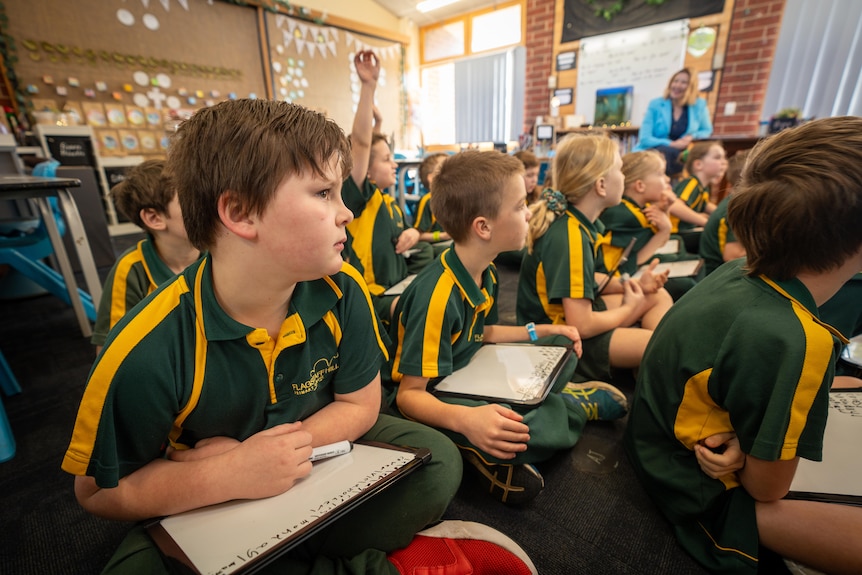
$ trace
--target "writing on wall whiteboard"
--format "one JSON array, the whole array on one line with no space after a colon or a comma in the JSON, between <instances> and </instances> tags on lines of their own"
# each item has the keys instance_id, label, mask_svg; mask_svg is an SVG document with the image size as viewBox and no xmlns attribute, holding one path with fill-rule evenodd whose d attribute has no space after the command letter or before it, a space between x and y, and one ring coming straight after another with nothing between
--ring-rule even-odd
<instances>
[{"instance_id":1,"label":"writing on wall whiteboard","mask_svg":"<svg viewBox=\"0 0 862 575\"><path fill-rule=\"evenodd\" d=\"M576 115L582 115L590 124L595 121L596 90L625 86L634 86L631 119L632 125L640 125L650 100L662 96L672 74L683 67L690 20L684 19L665 23L597 36L582 39L579 46L576 106Z\"/></svg>"}]
</instances>

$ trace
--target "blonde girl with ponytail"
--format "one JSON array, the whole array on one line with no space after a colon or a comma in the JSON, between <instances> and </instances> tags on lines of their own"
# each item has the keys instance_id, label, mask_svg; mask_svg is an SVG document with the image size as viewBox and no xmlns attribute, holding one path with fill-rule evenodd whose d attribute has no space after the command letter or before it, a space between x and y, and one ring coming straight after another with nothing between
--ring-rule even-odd
<instances>
[{"instance_id":1,"label":"blonde girl with ponytail","mask_svg":"<svg viewBox=\"0 0 862 575\"><path fill-rule=\"evenodd\" d=\"M586 379L611 380L610 368L638 368L653 329L672 304L671 296L662 287L667 280L667 274L654 275L651 271L656 263L637 280L624 281L597 270L597 263L601 267L603 238L596 222L603 210L620 203L625 188L618 142L603 135L569 135L558 144L552 168L553 180L557 189L546 189L539 200L530 207L532 212L527 239L528 252L521 265L517 301L518 322L566 324L577 327L582 336L584 351L576 372Z\"/></svg>"}]
</instances>

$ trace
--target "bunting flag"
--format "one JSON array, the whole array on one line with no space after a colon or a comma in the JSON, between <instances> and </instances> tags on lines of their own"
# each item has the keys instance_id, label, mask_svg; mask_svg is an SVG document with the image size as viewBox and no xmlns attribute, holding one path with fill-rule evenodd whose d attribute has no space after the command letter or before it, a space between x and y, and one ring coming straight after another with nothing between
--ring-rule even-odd
<instances>
[{"instance_id":1,"label":"bunting flag","mask_svg":"<svg viewBox=\"0 0 862 575\"><path fill-rule=\"evenodd\" d=\"M145 9L149 9L149 0L141 0L142 4L143 5Z\"/></svg>"},{"instance_id":2,"label":"bunting flag","mask_svg":"<svg viewBox=\"0 0 862 575\"><path fill-rule=\"evenodd\" d=\"M288 31L282 30L283 38L283 42L282 42L285 47L289 47L293 40L292 34Z\"/></svg>"},{"instance_id":3,"label":"bunting flag","mask_svg":"<svg viewBox=\"0 0 862 575\"><path fill-rule=\"evenodd\" d=\"M284 23L286 19L286 17L278 13L275 17L276 27L278 28L282 28Z\"/></svg>"},{"instance_id":4,"label":"bunting flag","mask_svg":"<svg viewBox=\"0 0 862 575\"><path fill-rule=\"evenodd\" d=\"M302 40L307 38L308 27L309 26L302 23L298 23L297 25L299 28L301 32L301 36Z\"/></svg>"},{"instance_id":5,"label":"bunting flag","mask_svg":"<svg viewBox=\"0 0 862 575\"><path fill-rule=\"evenodd\" d=\"M303 50L306 44L304 40L296 39L295 40L298 55L302 55Z\"/></svg>"},{"instance_id":6,"label":"bunting flag","mask_svg":"<svg viewBox=\"0 0 862 575\"><path fill-rule=\"evenodd\" d=\"M309 55L310 58L314 58L314 54L315 52L316 46L314 42L306 42L306 47L308 51Z\"/></svg>"},{"instance_id":7,"label":"bunting flag","mask_svg":"<svg viewBox=\"0 0 862 575\"><path fill-rule=\"evenodd\" d=\"M326 45L333 56L337 56L336 46L336 42L334 41L329 41Z\"/></svg>"},{"instance_id":8,"label":"bunting flag","mask_svg":"<svg viewBox=\"0 0 862 575\"><path fill-rule=\"evenodd\" d=\"M188 0L177 0L178 3L187 11L189 11L188 4Z\"/></svg>"},{"instance_id":9,"label":"bunting flag","mask_svg":"<svg viewBox=\"0 0 862 575\"><path fill-rule=\"evenodd\" d=\"M169 4L170 0L160 0L160 2L162 5L165 11L169 11Z\"/></svg>"},{"instance_id":10,"label":"bunting flag","mask_svg":"<svg viewBox=\"0 0 862 575\"><path fill-rule=\"evenodd\" d=\"M338 29L336 28L328 28L329 32L332 36L333 40L337 42L339 39Z\"/></svg>"}]
</instances>

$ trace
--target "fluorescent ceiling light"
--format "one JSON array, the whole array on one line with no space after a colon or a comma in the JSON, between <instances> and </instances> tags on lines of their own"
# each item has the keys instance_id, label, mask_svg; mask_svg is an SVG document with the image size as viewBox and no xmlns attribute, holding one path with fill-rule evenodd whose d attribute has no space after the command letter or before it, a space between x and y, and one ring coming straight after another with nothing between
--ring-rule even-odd
<instances>
[{"instance_id":1,"label":"fluorescent ceiling light","mask_svg":"<svg viewBox=\"0 0 862 575\"><path fill-rule=\"evenodd\" d=\"M420 2L416 5L416 9L420 12L424 13L449 5L457 2L460 0L427 0Z\"/></svg>"}]
</instances>

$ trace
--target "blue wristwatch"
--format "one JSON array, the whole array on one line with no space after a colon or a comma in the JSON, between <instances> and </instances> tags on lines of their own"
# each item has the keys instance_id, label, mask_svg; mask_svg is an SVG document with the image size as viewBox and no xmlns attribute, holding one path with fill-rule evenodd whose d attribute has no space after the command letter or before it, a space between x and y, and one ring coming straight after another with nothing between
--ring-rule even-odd
<instances>
[{"instance_id":1,"label":"blue wristwatch","mask_svg":"<svg viewBox=\"0 0 862 575\"><path fill-rule=\"evenodd\" d=\"M538 336L536 330L536 326L534 322L530 322L525 325L527 330L530 340L534 342L538 340Z\"/></svg>"}]
</instances>

